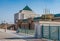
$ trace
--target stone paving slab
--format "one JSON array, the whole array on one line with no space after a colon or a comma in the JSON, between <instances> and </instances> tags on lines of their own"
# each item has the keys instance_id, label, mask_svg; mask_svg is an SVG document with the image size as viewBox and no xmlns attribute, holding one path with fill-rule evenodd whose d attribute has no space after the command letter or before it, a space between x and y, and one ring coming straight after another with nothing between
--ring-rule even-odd
<instances>
[{"instance_id":1,"label":"stone paving slab","mask_svg":"<svg viewBox=\"0 0 60 41\"><path fill-rule=\"evenodd\" d=\"M8 38L15 37L17 36L9 34L8 33L0 32L0 39Z\"/></svg>"}]
</instances>

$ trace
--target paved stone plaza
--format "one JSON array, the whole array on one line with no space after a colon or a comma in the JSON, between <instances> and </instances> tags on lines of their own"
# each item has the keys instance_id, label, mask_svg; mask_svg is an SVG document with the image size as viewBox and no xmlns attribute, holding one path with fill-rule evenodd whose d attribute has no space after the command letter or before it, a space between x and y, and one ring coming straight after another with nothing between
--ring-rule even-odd
<instances>
[{"instance_id":1,"label":"paved stone plaza","mask_svg":"<svg viewBox=\"0 0 60 41\"><path fill-rule=\"evenodd\" d=\"M23 35L20 34L20 35L14 34L15 33L15 31L13 31L12 32L8 30L6 32L4 32L4 29L0 29L0 41L47 41L46 39L34 39L34 38L33 39L28 39L28 38L24 39L20 37L23 37ZM15 38L15 39L14 39ZM20 39L19 39L20 38Z\"/></svg>"},{"instance_id":2,"label":"paved stone plaza","mask_svg":"<svg viewBox=\"0 0 60 41\"><path fill-rule=\"evenodd\" d=\"M6 39L4 38L16 37L16 36L8 34L9 33L5 33L0 31L0 41L42 41L39 39Z\"/></svg>"}]
</instances>

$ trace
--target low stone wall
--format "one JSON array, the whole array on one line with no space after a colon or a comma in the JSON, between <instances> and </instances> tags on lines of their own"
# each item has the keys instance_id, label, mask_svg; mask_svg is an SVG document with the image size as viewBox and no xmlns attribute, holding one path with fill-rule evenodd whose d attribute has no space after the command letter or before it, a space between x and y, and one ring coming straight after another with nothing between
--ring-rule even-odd
<instances>
[{"instance_id":1,"label":"low stone wall","mask_svg":"<svg viewBox=\"0 0 60 41\"><path fill-rule=\"evenodd\" d=\"M40 21L40 23L39 21L40 25L44 25L49 26L47 25L54 26L60 26L60 22L50 21Z\"/></svg>"}]
</instances>

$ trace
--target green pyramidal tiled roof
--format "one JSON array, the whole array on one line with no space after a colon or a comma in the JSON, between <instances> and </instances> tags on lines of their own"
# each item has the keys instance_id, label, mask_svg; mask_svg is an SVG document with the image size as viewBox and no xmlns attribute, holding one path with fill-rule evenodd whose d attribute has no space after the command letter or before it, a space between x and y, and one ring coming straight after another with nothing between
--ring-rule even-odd
<instances>
[{"instance_id":1,"label":"green pyramidal tiled roof","mask_svg":"<svg viewBox=\"0 0 60 41\"><path fill-rule=\"evenodd\" d=\"M25 6L25 8L22 9L25 10L33 11L27 6Z\"/></svg>"}]
</instances>

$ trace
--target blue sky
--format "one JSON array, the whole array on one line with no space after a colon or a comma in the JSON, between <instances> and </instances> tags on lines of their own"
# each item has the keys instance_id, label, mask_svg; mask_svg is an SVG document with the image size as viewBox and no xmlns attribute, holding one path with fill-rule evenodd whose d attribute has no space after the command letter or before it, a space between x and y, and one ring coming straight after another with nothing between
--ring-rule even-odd
<instances>
[{"instance_id":1,"label":"blue sky","mask_svg":"<svg viewBox=\"0 0 60 41\"><path fill-rule=\"evenodd\" d=\"M8 22L9 23L13 23L14 21L14 14L18 12L19 12L19 10L23 9L27 4L35 13L39 14L43 14L43 10L46 8L50 10L51 13L55 14L60 13L60 0L0 0L0 23L4 20Z\"/></svg>"}]
</instances>

